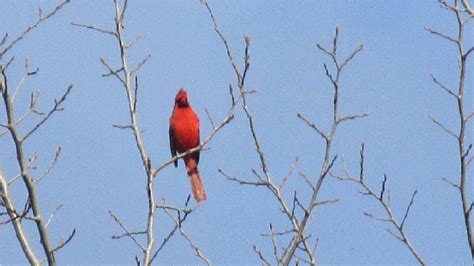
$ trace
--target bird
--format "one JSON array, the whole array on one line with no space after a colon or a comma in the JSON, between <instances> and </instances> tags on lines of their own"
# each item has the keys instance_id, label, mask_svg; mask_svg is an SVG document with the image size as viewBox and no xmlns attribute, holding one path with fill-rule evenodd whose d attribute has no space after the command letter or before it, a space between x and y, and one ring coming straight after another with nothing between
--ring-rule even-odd
<instances>
[{"instance_id":1,"label":"bird","mask_svg":"<svg viewBox=\"0 0 474 266\"><path fill-rule=\"evenodd\" d=\"M170 148L171 154L174 158L177 153L183 153L200 145L199 118L192 108L188 100L186 89L181 88L176 95L172 114L170 118L169 132ZM206 195L198 169L199 157L200 155L199 150L195 152L187 155L183 158L194 199L198 202L206 200ZM174 163L176 168L178 165L178 159Z\"/></svg>"}]
</instances>

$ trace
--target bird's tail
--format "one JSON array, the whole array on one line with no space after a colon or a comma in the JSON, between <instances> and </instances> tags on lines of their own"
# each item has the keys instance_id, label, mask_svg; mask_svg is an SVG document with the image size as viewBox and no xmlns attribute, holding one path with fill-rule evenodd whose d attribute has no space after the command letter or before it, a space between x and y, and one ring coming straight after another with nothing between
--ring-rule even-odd
<instances>
[{"instance_id":1,"label":"bird's tail","mask_svg":"<svg viewBox=\"0 0 474 266\"><path fill-rule=\"evenodd\" d=\"M191 184L192 193L195 200L198 202L205 200L206 200L206 195L200 176L195 160L191 159L188 162L187 167L187 171L189 180Z\"/></svg>"}]
</instances>

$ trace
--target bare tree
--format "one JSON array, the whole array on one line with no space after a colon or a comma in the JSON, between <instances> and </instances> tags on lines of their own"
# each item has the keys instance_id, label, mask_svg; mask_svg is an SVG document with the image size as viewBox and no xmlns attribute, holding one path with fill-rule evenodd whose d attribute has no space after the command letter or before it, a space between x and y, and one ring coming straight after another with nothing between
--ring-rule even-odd
<instances>
[{"instance_id":1,"label":"bare tree","mask_svg":"<svg viewBox=\"0 0 474 266\"><path fill-rule=\"evenodd\" d=\"M25 80L30 76L38 74L39 69L31 70L27 57L24 62L24 72L20 81L12 91L5 72L16 57L11 57L6 63L0 65L0 90L7 121L0 123L1 130L0 137L9 133L13 143L19 170L19 174L9 179L0 173L0 197L3 204L0 204L7 211L0 215L8 215L8 219L0 222L0 224L12 224L18 240L25 256L31 265L40 265L43 261L47 261L48 265L56 265L55 253L71 241L75 234L75 228L65 240L60 240L58 244L54 246L50 242L47 228L55 214L62 207L62 203L56 208L47 220L41 215L39 199L36 193L36 185L50 172L57 162L61 152L61 145L57 148L54 158L47 169L39 176L35 176L31 170L36 168L35 162L38 157L36 154L28 158L24 148L27 140L31 137L57 112L63 110L63 104L73 87L69 85L65 91L59 98L54 100L53 106L47 112L41 112L36 108L39 97L39 92L31 93L29 108L19 117L14 109L16 97L21 89ZM32 30L54 15L67 4L70 0L63 0L45 15L40 7L36 21L9 43L8 39L9 35L6 32L0 42L0 59L4 58L11 49L27 36ZM9 191L9 186L21 178L27 191L27 198L23 208L19 209L13 200L13 196ZM34 221L44 255L33 249L30 239L24 227L25 220ZM35 114L38 121L27 131L21 132L18 127L23 121Z\"/></svg>"},{"instance_id":2,"label":"bare tree","mask_svg":"<svg viewBox=\"0 0 474 266\"><path fill-rule=\"evenodd\" d=\"M459 4L458 0L454 0L454 4L450 5L444 1L438 1L441 5L441 7L454 13L456 18L458 29L457 37L453 37L430 28L425 28L426 31L454 43L457 47L459 55L458 59L459 65L459 81L456 92L450 88L433 75L431 77L435 84L455 99L457 103L460 123L458 133L456 133L434 117L430 116L431 121L442 129L448 134L456 139L459 150L460 172L459 183L455 183L445 178L442 179L459 190L463 210L465 225L468 241L471 251L471 255L474 256L471 216L471 212L474 204L473 200L469 205L466 185L467 169L473 157L468 157L473 144L470 144L466 149L465 140L465 132L468 121L473 115L473 113L467 114L464 109L464 91L466 72L466 64L468 56L474 49L474 47L465 50L463 46L463 38L465 26L473 15L472 10L467 0L462 0L463 10ZM390 190L386 188L387 179L387 175L384 174L380 192L375 192L368 184L364 177L364 145L362 144L360 152L360 173L358 177L354 177L350 175L344 162L343 165L344 176L332 175L341 180L348 180L357 183L362 189L359 193L370 197L379 202L386 214L385 216L378 216L364 210L363 214L378 221L385 222L395 228L395 232L388 228L386 229L389 234L393 236L404 244L421 265L426 265L425 261L410 241L404 229L404 226L414 202L417 190L414 191L407 207L401 220L397 219L392 209L392 199Z\"/></svg>"},{"instance_id":3,"label":"bare tree","mask_svg":"<svg viewBox=\"0 0 474 266\"><path fill-rule=\"evenodd\" d=\"M279 231L275 230L271 221L269 225L269 232L261 235L270 238L275 262L282 265L289 265L293 260L296 264L300 261L313 265L317 262L314 254L317 244L317 239L312 246L310 240L311 235L307 234L309 223L316 207L324 204L337 202L338 199L319 201L318 196L324 180L336 161L338 155L331 155L331 147L337 127L343 122L368 116L365 114L342 116L338 113L339 100L339 79L344 67L364 48L361 43L353 52L340 62L337 54L337 43L340 29L336 28L332 49L327 49L317 43L317 47L324 53L329 55L336 68L336 73L330 73L328 67L324 64L325 73L331 82L333 89L333 102L332 125L330 131L326 133L299 113L297 115L325 141L323 158L319 176L313 179L307 176L299 170L301 176L305 179L312 196L306 204L302 203L295 190L293 198L288 201L281 193L290 175L295 170L298 157L290 167L289 173L279 183L272 177L268 168L266 159L257 134L253 116L247 102L246 92L254 92L254 90L247 90L244 81L250 65L249 44L251 39L246 35L244 39L246 44L243 70L238 69L227 40L218 26L214 15L207 1L201 1L205 6L214 25L214 29L219 36L224 46L229 61L234 70L236 76L238 87L242 95L241 106L246 115L248 124L259 161L261 173L253 168L252 172L256 179L246 179L228 174L222 168L218 171L229 180L244 185L263 187L271 192L288 221L290 228ZM253 249L265 266L272 264L254 244ZM279 246L277 237L291 235L291 240L287 245ZM298 250L302 251L306 258L299 254Z\"/></svg>"},{"instance_id":4,"label":"bare tree","mask_svg":"<svg viewBox=\"0 0 474 266\"><path fill-rule=\"evenodd\" d=\"M147 55L132 69L127 62L127 50L131 48L137 39L133 39L131 42L127 43L124 35L124 18L128 5L128 0L124 0L122 5L119 1L114 0L115 16L114 21L116 27L112 30L106 29L95 26L72 22L72 25L83 28L99 32L113 37L117 41L121 65L117 68L112 67L104 58L100 58L100 62L104 65L108 72L102 76L106 77L113 76L118 80L124 89L127 97L127 108L129 115L129 122L124 125L114 125L114 127L121 129L130 129L134 137L134 141L143 165L144 173L146 177L146 193L148 201L147 208L148 212L147 217L147 227L143 230L130 230L120 218L109 209L109 213L117 224L125 231L121 234L112 236L115 239L126 237L130 238L143 254L141 262L143 265L150 265L172 236L178 231L189 244L192 249L196 252L196 256L203 260L205 263L210 264L210 260L206 257L198 246L184 230L182 226L188 215L194 212L201 205L197 204L192 207L188 207L190 198L189 196L183 207L167 204L163 197L163 202L159 203L156 198L153 188L155 178L161 170L178 160L190 154L203 149L220 130L234 118L234 110L237 105L244 97L244 92L241 91L235 96L231 85L229 90L231 98L231 103L226 115L219 123L215 123L210 114L208 112L208 119L212 126L212 130L202 142L196 147L167 160L154 167L143 143L140 129L137 122L138 80L137 73L152 55ZM157 209L163 210L172 220L174 224L165 235L161 243L155 243L155 228L154 223ZM139 235L146 235L146 241L143 245L137 237ZM141 263L136 255L135 260L137 264ZM176 215L171 214L175 211Z\"/></svg>"},{"instance_id":5,"label":"bare tree","mask_svg":"<svg viewBox=\"0 0 474 266\"><path fill-rule=\"evenodd\" d=\"M431 75L434 83L456 101L459 121L459 128L457 132L449 128L443 123L434 117L430 116L431 121L456 140L458 148L459 164L460 173L458 182L454 182L444 177L443 180L458 190L462 206L464 224L472 259L474 259L474 236L472 230L472 212L474 204L474 200L468 194L468 187L466 186L468 175L468 169L474 157L470 152L472 148L472 144L467 145L466 140L466 131L469 120L474 116L474 112L469 112L465 110L465 82L467 73L467 61L470 55L474 50L474 46L465 49L464 37L466 25L474 16L474 13L467 0L462 0L462 7L458 0L454 0L453 4L449 4L444 1L439 1L441 7L453 13L456 19L457 33L455 37L449 35L430 28L425 28L426 31L454 44L458 53L458 58L459 79L453 90L450 85L447 85L434 75Z\"/></svg>"}]
</instances>

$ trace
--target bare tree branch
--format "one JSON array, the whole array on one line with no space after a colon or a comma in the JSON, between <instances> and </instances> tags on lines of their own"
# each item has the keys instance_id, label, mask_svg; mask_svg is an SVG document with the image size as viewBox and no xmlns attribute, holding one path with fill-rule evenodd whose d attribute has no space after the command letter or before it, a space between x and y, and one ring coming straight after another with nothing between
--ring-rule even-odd
<instances>
[{"instance_id":1,"label":"bare tree branch","mask_svg":"<svg viewBox=\"0 0 474 266\"><path fill-rule=\"evenodd\" d=\"M8 32L5 32L4 35L0 41L0 47L4 45L8 37Z\"/></svg>"},{"instance_id":2,"label":"bare tree branch","mask_svg":"<svg viewBox=\"0 0 474 266\"><path fill-rule=\"evenodd\" d=\"M333 86L333 100L332 125L329 133L322 133L317 130L319 135L325 138L324 155L319 176L315 184L311 199L308 204L298 226L298 233L292 240L289 245L288 253L284 261L285 266L289 264L293 258L301 238L303 240L303 234L308 222L310 215L315 207L317 206L318 201L317 199L324 180L337 159L337 155L331 158L331 151L332 141L336 132L337 127L340 121L344 121L366 116L365 114L353 116L353 118L346 117L341 119L338 114L339 84L339 80L344 66L346 66L355 56L357 54L363 50L363 44L361 44L348 56L340 64L337 58L337 46L339 34L339 28L336 27L333 41L332 52L327 52L331 49L325 49L322 45L317 44L318 48L330 56L334 63L336 70L335 76L331 74L325 63L324 66L326 75L330 80ZM305 246L305 250L307 253L312 264L315 264L315 260L309 247ZM307 122L309 126L316 130L311 124Z\"/></svg>"},{"instance_id":3,"label":"bare tree branch","mask_svg":"<svg viewBox=\"0 0 474 266\"><path fill-rule=\"evenodd\" d=\"M335 198L337 199L333 199L318 201L316 201L315 205L321 205L332 204L336 203L340 201L340 199Z\"/></svg>"},{"instance_id":4,"label":"bare tree branch","mask_svg":"<svg viewBox=\"0 0 474 266\"><path fill-rule=\"evenodd\" d=\"M242 95L242 107L247 117L248 123L264 177L261 177L254 169L253 172L257 177L259 181L246 180L228 175L220 169L220 173L230 180L243 184L267 187L273 194L279 203L283 212L287 215L293 227L293 230L296 234L281 256L285 256L283 263L287 265L295 256L295 251L300 248L299 244L303 243L304 246L303 251L307 253L310 262L315 265L315 259L312 250L309 246L307 240L303 233L307 225L311 213L315 206L331 202L335 202L335 200L324 202L317 201L317 196L323 180L335 162L337 156L330 158L329 152L332 139L337 125L339 122L367 116L363 114L339 118L337 114L338 85L339 77L343 67L359 52L364 48L362 44L351 54L340 65L336 59L336 49L338 34L337 27L333 43L332 53L318 44L318 46L322 51L331 56L337 68L337 74L335 78L325 66L326 74L330 79L334 88L334 103L333 126L330 133L326 134L307 119L298 113L298 117L311 127L326 141L325 156L319 177L313 187L312 182L303 174L303 176L308 182L313 190L312 198L309 203L308 207L304 207L295 195L291 211L280 192L282 186L276 186L271 179L263 151L256 133L253 117L249 109L244 91L244 81L249 65L248 49L250 40L247 36L244 38L246 46L245 51L243 72L240 71L235 63L227 41L218 26L215 18L207 2L202 2L206 7L213 22L215 30L223 42L227 55L236 75L237 80L237 84ZM299 222L294 214L294 208L297 204L303 211L303 216ZM284 178L282 182L283 185L288 178ZM232 95L232 88L230 85L230 94ZM258 255L262 254L254 248Z\"/></svg>"},{"instance_id":5,"label":"bare tree branch","mask_svg":"<svg viewBox=\"0 0 474 266\"><path fill-rule=\"evenodd\" d=\"M307 184L311 189L313 192L315 189L315 188L312 183L311 178L306 175L306 174L301 171L298 171L299 175L302 177L303 177Z\"/></svg>"},{"instance_id":6,"label":"bare tree branch","mask_svg":"<svg viewBox=\"0 0 474 266\"><path fill-rule=\"evenodd\" d=\"M361 194L373 198L382 206L386 216L377 216L367 211L363 211L364 215L377 221L386 222L390 223L397 231L398 235L388 228L387 232L394 237L404 243L404 244L421 265L427 265L423 258L421 256L415 249L404 230L404 226L405 222L408 217L410 209L414 203L414 198L417 193L416 189L413 193L410 201L405 211L404 217L403 217L401 222L397 221L391 208L391 197L389 192L386 201L384 198L384 193L386 189L387 176L385 173L380 192L377 192L370 188L366 180L362 177L364 166L364 144L362 144L360 151L360 175L358 178L350 176L341 176L330 174L334 177L340 180L348 180L356 183L363 189ZM348 169L344 169L344 172L348 173Z\"/></svg>"},{"instance_id":7,"label":"bare tree branch","mask_svg":"<svg viewBox=\"0 0 474 266\"><path fill-rule=\"evenodd\" d=\"M53 160L48 167L44 173L33 182L37 183L40 182L42 179L48 175L57 163L58 160L62 150L62 147L60 146L58 146L56 150L54 159Z\"/></svg>"},{"instance_id":8,"label":"bare tree branch","mask_svg":"<svg viewBox=\"0 0 474 266\"><path fill-rule=\"evenodd\" d=\"M216 127L214 122L208 110L207 109L206 107L205 110L205 111L207 115L208 119L211 124L213 129L217 128Z\"/></svg>"},{"instance_id":9,"label":"bare tree branch","mask_svg":"<svg viewBox=\"0 0 474 266\"><path fill-rule=\"evenodd\" d=\"M449 36L443 33L437 31L430 28L426 28L425 26L425 31L426 31L434 35L436 35L442 38L452 42L457 43L457 40L452 37Z\"/></svg>"},{"instance_id":10,"label":"bare tree branch","mask_svg":"<svg viewBox=\"0 0 474 266\"><path fill-rule=\"evenodd\" d=\"M73 230L69 236L68 236L66 240L61 239L58 245L54 248L49 251L54 254L56 252L60 249L67 245L73 238L75 236L76 230L77 229L73 229Z\"/></svg>"},{"instance_id":11,"label":"bare tree branch","mask_svg":"<svg viewBox=\"0 0 474 266\"><path fill-rule=\"evenodd\" d=\"M185 208L178 208L174 207L172 208L164 203L162 204L164 205L157 205L157 208L161 208L162 209L175 221L174 226L170 229L168 233L156 250L153 255L151 259L150 263L152 263L162 249L168 242L170 239L174 234L182 225L188 216L190 214L196 210L199 206L199 204L195 205L192 209L187 209L187 206L189 202L190 198L190 194L187 199L185 204ZM176 210L178 214L178 218L179 219L175 220L168 211L168 209Z\"/></svg>"},{"instance_id":12,"label":"bare tree branch","mask_svg":"<svg viewBox=\"0 0 474 266\"><path fill-rule=\"evenodd\" d=\"M231 181L237 182L244 185L262 186L266 186L268 183L263 180L257 181L245 180L238 177L231 176L226 173L221 169L219 167L218 172L221 174Z\"/></svg>"},{"instance_id":13,"label":"bare tree branch","mask_svg":"<svg viewBox=\"0 0 474 266\"><path fill-rule=\"evenodd\" d=\"M263 265L271 266L269 265L271 265L265 258L261 252L256 246L257 245L253 245L253 249L255 252L259 257Z\"/></svg>"},{"instance_id":14,"label":"bare tree branch","mask_svg":"<svg viewBox=\"0 0 474 266\"><path fill-rule=\"evenodd\" d=\"M412 207L414 200L415 197L417 193L417 190L415 190L412 195L409 205L408 205L404 216L400 225L400 228L403 229L404 224L407 218L411 207Z\"/></svg>"},{"instance_id":15,"label":"bare tree branch","mask_svg":"<svg viewBox=\"0 0 474 266\"><path fill-rule=\"evenodd\" d=\"M132 75L140 70L142 66L146 63L151 56L151 54L148 54L145 58L140 61L136 67L132 70L131 70L130 74Z\"/></svg>"},{"instance_id":16,"label":"bare tree branch","mask_svg":"<svg viewBox=\"0 0 474 266\"><path fill-rule=\"evenodd\" d=\"M45 16L43 16L40 12L40 15L37 21L26 29L16 38L11 42L2 50L0 52L0 58L2 58L14 45L20 41L30 32L35 28L37 27L43 22L54 15L65 5L71 1L69 0L62 0L52 11ZM8 35L6 34L5 34L1 42L2 46L4 44Z\"/></svg>"},{"instance_id":17,"label":"bare tree branch","mask_svg":"<svg viewBox=\"0 0 474 266\"><path fill-rule=\"evenodd\" d=\"M339 123L347 121L356 119L360 118L364 118L368 117L368 114L364 113L362 114L350 115L339 118L338 117L337 123Z\"/></svg>"},{"instance_id":18,"label":"bare tree branch","mask_svg":"<svg viewBox=\"0 0 474 266\"><path fill-rule=\"evenodd\" d=\"M299 158L300 157L296 156L294 161L290 166L287 174L283 179L279 186L278 185L279 189L282 189L286 183L286 182L289 178L297 166L297 165Z\"/></svg>"},{"instance_id":19,"label":"bare tree branch","mask_svg":"<svg viewBox=\"0 0 474 266\"><path fill-rule=\"evenodd\" d=\"M435 124L437 125L447 133L451 135L452 136L457 139L458 137L453 131L448 128L443 124L436 119L431 116L429 116L430 120Z\"/></svg>"},{"instance_id":20,"label":"bare tree branch","mask_svg":"<svg viewBox=\"0 0 474 266\"><path fill-rule=\"evenodd\" d=\"M196 256L203 260L208 266L212 265L209 259L204 255L199 247L196 243L192 241L191 237L186 233L185 232L181 226L179 229L181 234L187 241L194 250L195 250Z\"/></svg>"},{"instance_id":21,"label":"bare tree branch","mask_svg":"<svg viewBox=\"0 0 474 266\"><path fill-rule=\"evenodd\" d=\"M431 75L432 79L440 88L444 90L449 94L455 98L459 97L458 96L458 95L453 92L453 91L449 89L442 83L433 75Z\"/></svg>"},{"instance_id":22,"label":"bare tree branch","mask_svg":"<svg viewBox=\"0 0 474 266\"><path fill-rule=\"evenodd\" d=\"M109 34L115 37L117 37L116 32L110 30L104 29L99 28L92 25L88 25L80 23L72 22L71 21L71 25L78 27L89 29L102 33Z\"/></svg>"},{"instance_id":23,"label":"bare tree branch","mask_svg":"<svg viewBox=\"0 0 474 266\"><path fill-rule=\"evenodd\" d=\"M226 39L218 26L218 25L214 16L211 9L206 0L201 0L201 2L207 9L209 15L214 25L214 31L217 33L224 45L229 61L231 64L238 79L237 83L240 84L241 82L242 76L234 61L233 57L230 51L229 45Z\"/></svg>"},{"instance_id":24,"label":"bare tree branch","mask_svg":"<svg viewBox=\"0 0 474 266\"><path fill-rule=\"evenodd\" d=\"M466 158L472 146L468 146L466 150L466 138L465 134L468 120L472 117L472 113L466 114L464 101L465 91L465 86L467 63L468 57L474 49L474 46L466 50L464 47L464 41L465 25L473 16L473 11L467 0L461 0L464 10L460 8L459 0L455 0L452 6L443 1L439 1L442 7L455 14L457 25L457 34L455 38L447 36L432 30L428 31L454 43L458 53L459 72L457 88L457 92L448 91L452 95L456 95L458 116L459 118L459 130L457 134L448 129L440 123L431 118L431 119L448 133L456 138L457 141L459 162L459 182L456 184L444 179L449 184L459 189L460 198L462 203L464 223L467 239L471 254L471 258L474 259L474 236L472 232L472 218L467 190L470 189L466 187L467 179L467 169L472 158ZM468 13L469 16L466 20L464 14ZM438 85L444 89L442 85L434 80Z\"/></svg>"},{"instance_id":25,"label":"bare tree branch","mask_svg":"<svg viewBox=\"0 0 474 266\"><path fill-rule=\"evenodd\" d=\"M292 220L293 226L297 226L296 220L292 217L289 209L281 195L279 188L273 182L270 176L263 152L256 134L253 118L248 108L246 97L246 93L250 93L244 88L246 74L250 66L249 53L250 38L248 36L244 36L245 49L244 52L244 62L243 71L241 72L235 63L227 41L223 34L220 30L210 7L207 2L201 1L205 6L214 25L214 29L219 36L224 45L228 59L236 75L236 79L240 94L239 95L242 99L242 107L247 117L247 118L252 136L260 162L260 167L265 176L264 180L254 169L253 172L261 182L267 182L268 184L266 187L273 193L282 207L283 211L288 215L290 220ZM236 103L232 91L232 86L229 86L229 90L232 97L232 104ZM303 240L305 246L308 246L306 240ZM250 183L236 178L236 180L244 181L243 183ZM253 185L259 184L259 181L252 184Z\"/></svg>"},{"instance_id":26,"label":"bare tree branch","mask_svg":"<svg viewBox=\"0 0 474 266\"><path fill-rule=\"evenodd\" d=\"M57 213L63 206L62 202L61 204L57 206L53 212L52 212L47 221L45 225L46 229L52 221L54 217Z\"/></svg>"},{"instance_id":27,"label":"bare tree branch","mask_svg":"<svg viewBox=\"0 0 474 266\"><path fill-rule=\"evenodd\" d=\"M363 50L364 46L364 44L360 44L346 59L344 59L343 63L339 66L340 70L342 70L344 66L348 64L355 56L356 55Z\"/></svg>"},{"instance_id":28,"label":"bare tree branch","mask_svg":"<svg viewBox=\"0 0 474 266\"><path fill-rule=\"evenodd\" d=\"M312 128L327 142L328 140L328 138L324 132L320 129L313 123L303 116L302 114L298 113L297 112L297 117L303 120L308 126Z\"/></svg>"},{"instance_id":29,"label":"bare tree branch","mask_svg":"<svg viewBox=\"0 0 474 266\"><path fill-rule=\"evenodd\" d=\"M118 74L124 70L123 67L122 67L117 70L113 70L105 60L106 59L100 58L100 62L109 70L109 73L101 75L103 76L101 77L105 77L113 75L114 76L123 84L121 85L127 86L127 85L123 79L123 78Z\"/></svg>"},{"instance_id":30,"label":"bare tree branch","mask_svg":"<svg viewBox=\"0 0 474 266\"><path fill-rule=\"evenodd\" d=\"M18 214L15 209L10 196L7 182L3 176L2 172L0 172L0 194L3 204L5 207L9 216L9 221L11 221L15 231L17 238L28 261L32 265L39 265L39 261L35 253L32 248L25 232L22 224Z\"/></svg>"},{"instance_id":31,"label":"bare tree branch","mask_svg":"<svg viewBox=\"0 0 474 266\"><path fill-rule=\"evenodd\" d=\"M24 71L23 75L15 89L13 95L11 96L12 102L14 102L16 97L18 94L24 82L28 76L31 76L37 74L39 70L39 68L35 69L37 70L30 71L29 68L29 62L28 58L25 58L24 63Z\"/></svg>"},{"instance_id":32,"label":"bare tree branch","mask_svg":"<svg viewBox=\"0 0 474 266\"><path fill-rule=\"evenodd\" d=\"M133 242L143 251L145 251L145 247L141 245L137 239L136 240L135 235L138 233L133 233L129 231L126 225L115 215L111 209L108 210L109 214L115 221L121 227L125 233L125 236L127 236L132 239ZM112 238L117 239L122 237L114 236L116 237L112 237Z\"/></svg>"},{"instance_id":33,"label":"bare tree branch","mask_svg":"<svg viewBox=\"0 0 474 266\"><path fill-rule=\"evenodd\" d=\"M52 109L45 115L43 119L39 122L27 133L25 135L21 140L21 142L23 142L29 137L41 126L50 118L53 113L64 110L60 107L62 103L66 100L66 98L73 88L73 84L69 85L65 92L61 97L59 100L54 99L54 105Z\"/></svg>"},{"instance_id":34,"label":"bare tree branch","mask_svg":"<svg viewBox=\"0 0 474 266\"><path fill-rule=\"evenodd\" d=\"M461 0L462 3L468 13L472 16L474 16L474 10L470 5L468 1L469 0Z\"/></svg>"},{"instance_id":35,"label":"bare tree branch","mask_svg":"<svg viewBox=\"0 0 474 266\"><path fill-rule=\"evenodd\" d=\"M337 74L335 78L325 66L326 74L330 79L334 87L334 102L333 127L330 133L326 134L307 119L300 114L297 116L318 132L318 134L326 141L326 151L325 156L319 177L314 186L304 174L302 175L308 182L313 190L313 195L307 207L304 207L295 195L293 202L293 207L290 211L290 209L282 196L280 191L283 186L278 186L274 184L270 175L262 148L256 133L255 124L251 113L248 106L245 94L244 81L249 65L249 59L248 50L250 39L246 36L244 39L246 45L244 57L244 63L243 72L241 72L235 63L227 41L217 24L216 20L207 2L202 2L206 7L213 23L216 31L223 43L230 63L234 70L237 80L237 84L242 95L242 107L247 117L248 123L264 177L260 176L255 170L252 170L257 177L258 181L245 180L240 178L230 176L220 169L219 172L232 181L247 185L263 186L269 189L273 194L279 203L283 212L287 215L293 227L295 235L281 256L285 256L283 263L287 265L295 257L295 250L301 249L300 244L304 245L303 251L307 253L310 262L315 265L315 259L312 251L307 242L309 236L304 236L304 231L307 225L311 213L315 206L336 201L336 200L317 202L317 196L323 180L335 162L337 156L330 158L329 152L330 148L330 144L334 135L336 126L340 122L366 116L366 114L362 114L338 118L337 111L338 86L339 76L343 67L359 52L364 48L362 44L351 54L340 65L336 59L336 47L338 32L337 27L333 43L332 53L318 44L318 46L322 51L331 56L337 68ZM294 214L294 208L297 204L303 211L302 221L298 221ZM284 177L281 184L286 183L287 177ZM255 247L257 254L262 255ZM232 90L232 85L229 92L233 95ZM272 246L276 242L272 240ZM268 262L261 256L262 260Z\"/></svg>"},{"instance_id":36,"label":"bare tree branch","mask_svg":"<svg viewBox=\"0 0 474 266\"><path fill-rule=\"evenodd\" d=\"M8 125L8 130L12 138L15 147L17 162L20 169L20 175L22 178L28 194L28 198L23 216L31 209L33 212L32 220L35 222L37 230L39 234L42 247L49 265L56 265L54 253L53 249L51 249L46 226L43 219L41 218L40 209L37 196L36 197L35 183L29 171L30 166L26 161L24 154L24 141L30 136L42 125L47 121L54 112L62 110L60 107L61 103L65 101L67 94L73 89L71 84L66 92L59 101L55 100L55 105L51 111L22 138L21 135L17 128L17 121L14 116L13 102L8 89L8 85L4 70L0 68L1 72L0 93L1 91L7 117ZM25 254L31 263L39 263L36 258L36 262L26 251ZM18 235L20 243L24 240Z\"/></svg>"},{"instance_id":37,"label":"bare tree branch","mask_svg":"<svg viewBox=\"0 0 474 266\"><path fill-rule=\"evenodd\" d=\"M474 116L474 112L469 113L467 116L466 116L464 120L466 123Z\"/></svg>"},{"instance_id":38,"label":"bare tree branch","mask_svg":"<svg viewBox=\"0 0 474 266\"><path fill-rule=\"evenodd\" d=\"M460 186L449 180L447 178L441 177L442 180L454 187L458 189L460 189Z\"/></svg>"}]
</instances>

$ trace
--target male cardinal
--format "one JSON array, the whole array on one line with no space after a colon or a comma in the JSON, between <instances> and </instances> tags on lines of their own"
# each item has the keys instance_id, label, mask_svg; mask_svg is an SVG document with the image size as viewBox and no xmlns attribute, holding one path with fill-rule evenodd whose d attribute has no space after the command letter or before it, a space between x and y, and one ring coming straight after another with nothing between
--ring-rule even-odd
<instances>
[{"instance_id":1,"label":"male cardinal","mask_svg":"<svg viewBox=\"0 0 474 266\"><path fill-rule=\"evenodd\" d=\"M188 101L187 94L185 90L181 88L176 95L174 107L170 120L169 132L170 144L170 148L172 156L176 156L177 153L183 153L200 145L199 128L199 118L193 110ZM193 197L199 202L206 199L206 195L199 173L197 166L199 161L199 151L187 155L183 158L191 185ZM174 161L175 167L177 167L178 161Z\"/></svg>"}]
</instances>

